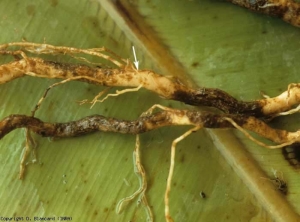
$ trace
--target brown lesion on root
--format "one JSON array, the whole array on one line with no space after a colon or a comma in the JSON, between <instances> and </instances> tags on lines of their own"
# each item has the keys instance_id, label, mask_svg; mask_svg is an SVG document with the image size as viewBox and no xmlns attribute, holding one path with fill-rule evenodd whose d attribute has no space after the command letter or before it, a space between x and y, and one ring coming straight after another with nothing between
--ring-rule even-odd
<instances>
[{"instance_id":1,"label":"brown lesion on root","mask_svg":"<svg viewBox=\"0 0 300 222\"><path fill-rule=\"evenodd\" d=\"M80 136L99 131L104 132L109 132L138 135L149 131L168 126L187 125L195 126L193 128L173 141L172 146L171 166L170 171L174 168L175 147L177 143L185 138L191 133L202 128L235 128L241 131L247 137L261 146L268 148L280 148L289 144L300 142L300 131L292 132L272 128L263 121L254 117L242 115L224 114L218 114L210 112L204 112L189 110L179 110L157 105L135 120L121 120L113 118L109 118L99 115L88 116L78 120L64 123L53 123L45 122L33 116L19 115L10 115L0 121L0 138L2 138L13 130L20 128L26 128L27 132L26 137L26 147L20 165L20 173L19 177L21 180L24 176L26 164L26 160L30 152L31 142L30 132L33 132L43 137L60 138ZM263 143L249 135L245 130L251 131L259 135L272 141L279 145L268 145ZM165 199L166 207L169 203L169 196L172 173L169 176L168 188L165 194ZM152 113L155 108L159 108L163 111Z\"/></svg>"},{"instance_id":2,"label":"brown lesion on root","mask_svg":"<svg viewBox=\"0 0 300 222\"><path fill-rule=\"evenodd\" d=\"M165 202L165 217L167 221L173 221L170 212L170 195L172 180L175 164L175 159L176 145L192 133L204 128L236 128L242 131L245 129L256 133L276 143L280 143L295 142L300 142L300 132L289 132L282 130L272 128L263 121L251 116L227 114L218 114L210 112L202 112L194 110L179 110L159 105L155 105L135 120L121 120L113 118L109 118L99 115L88 116L78 120L64 123L50 123L44 122L36 117L23 115L11 115L0 121L0 138L2 138L11 131L18 128L26 128L27 132L34 132L44 137L72 137L79 136L98 131L107 132L111 132L127 134L134 134L138 135L145 132L157 129L161 127L181 125L190 125L194 127L192 128L176 139L172 142L170 166L164 200ZM145 196L146 184L145 174L139 159L135 163L139 168L139 172L143 179L141 186L133 195L121 200L121 204L117 208L119 212L124 201L131 201L137 195L141 195L142 200L146 207L149 216L152 217L151 209L150 209ZM28 156L29 149L26 149L20 165L20 179L24 177L26 156ZM284 181L276 177L273 182L282 193L286 190ZM156 107L163 111L153 112ZM274 147L263 144L266 148L274 148ZM139 140L137 139L137 149L139 146ZM250 139L254 140L246 134ZM259 142L260 146L263 143Z\"/></svg>"},{"instance_id":3,"label":"brown lesion on root","mask_svg":"<svg viewBox=\"0 0 300 222\"><path fill-rule=\"evenodd\" d=\"M187 89L183 90L182 89L176 90L173 95L172 99L180 101L185 103L189 105L198 106L205 106L217 108L225 113L236 114L242 114L252 116L260 117L264 117L266 115L262 111L263 103L259 101L246 102L240 101L236 99L227 93L219 89L211 88L200 88L195 90L191 89Z\"/></svg>"},{"instance_id":4,"label":"brown lesion on root","mask_svg":"<svg viewBox=\"0 0 300 222\"><path fill-rule=\"evenodd\" d=\"M127 134L139 134L167 126L184 125L189 125L200 126L206 128L232 128L236 127L227 119L233 120L236 124L244 129L251 131L276 143L285 143L291 141L300 142L300 131L293 132L289 132L285 130L271 128L270 126L263 121L256 118L242 115L221 114L217 114L209 112L205 112L169 109L143 116L131 121L105 117L100 115L92 115L78 120L65 123L48 123L32 116L20 115L11 115L0 121L0 138L2 138L10 132L18 128L26 128L44 137L72 137L79 136L98 131L107 132L113 132Z\"/></svg>"}]
</instances>

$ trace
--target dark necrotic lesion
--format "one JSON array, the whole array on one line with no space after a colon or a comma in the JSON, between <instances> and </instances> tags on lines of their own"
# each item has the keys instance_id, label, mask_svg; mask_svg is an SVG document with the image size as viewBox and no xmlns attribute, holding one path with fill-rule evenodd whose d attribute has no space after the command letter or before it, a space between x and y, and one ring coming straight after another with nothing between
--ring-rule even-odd
<instances>
[{"instance_id":1,"label":"dark necrotic lesion","mask_svg":"<svg viewBox=\"0 0 300 222\"><path fill-rule=\"evenodd\" d=\"M244 101L240 101L235 98L224 91L214 88L203 88L196 89L177 89L173 95L172 99L180 101L190 105L197 106L204 106L213 107L218 109L226 113L237 114L241 114L258 117L262 117L266 115L262 111L262 109L264 104L258 101L254 101L248 102Z\"/></svg>"},{"instance_id":2,"label":"dark necrotic lesion","mask_svg":"<svg viewBox=\"0 0 300 222\"><path fill-rule=\"evenodd\" d=\"M289 142L290 138L290 134L295 135L284 130L274 129L269 126L263 121L256 118L242 115L222 114L217 114L210 112L204 112L189 110L180 110L170 109L139 117L135 120L122 120L114 118L108 118L101 115L96 115L88 116L78 120L62 123L54 123L44 122L36 117L23 115L10 115L0 121L0 139L13 130L20 128L26 128L35 133L45 137L75 137L98 131L107 132L111 132L127 134L139 134L166 126L183 125L189 125L198 126L206 128L231 128L235 127L229 119L239 126L258 134L278 144Z\"/></svg>"}]
</instances>

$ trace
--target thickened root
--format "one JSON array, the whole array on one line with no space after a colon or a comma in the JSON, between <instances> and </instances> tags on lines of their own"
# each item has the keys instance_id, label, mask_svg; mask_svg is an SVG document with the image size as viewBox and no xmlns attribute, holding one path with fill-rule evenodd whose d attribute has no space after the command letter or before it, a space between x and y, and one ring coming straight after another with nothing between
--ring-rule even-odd
<instances>
[{"instance_id":1,"label":"thickened root","mask_svg":"<svg viewBox=\"0 0 300 222\"><path fill-rule=\"evenodd\" d=\"M111 87L120 87L131 88L118 91L114 94L108 94L104 99L98 100L98 98L104 94L98 94L92 102L92 106L97 102L101 102L112 96L117 96L123 93L136 91L142 87L153 92L164 98L180 101L193 106L207 106L217 108L225 113L236 114L240 114L262 118L271 118L280 115L283 113L290 114L291 110L295 110L295 106L300 105L300 86L298 83L290 85L287 91L276 97L259 100L250 102L240 101L236 99L220 89L205 88L193 89L184 85L177 79L164 76L156 73L150 70L136 70L131 62L123 59L108 50L103 48L97 49L79 49L70 47L54 46L47 44L41 44L25 42L17 42L0 45L0 54L14 56L16 60L9 63L0 65L0 84L28 75L34 77L51 78L64 79L60 82L54 84L47 89L44 95L39 101L33 112L33 117L34 114L45 98L49 90L56 86L75 80ZM118 67L114 68L103 68L95 66L86 60L88 64L72 64L49 61L44 60L40 58L27 56L24 51L36 54L66 54L70 55L79 54L91 55L109 61ZM8 47L21 47L21 49L9 51ZM103 53L107 51L110 56Z\"/></svg>"}]
</instances>

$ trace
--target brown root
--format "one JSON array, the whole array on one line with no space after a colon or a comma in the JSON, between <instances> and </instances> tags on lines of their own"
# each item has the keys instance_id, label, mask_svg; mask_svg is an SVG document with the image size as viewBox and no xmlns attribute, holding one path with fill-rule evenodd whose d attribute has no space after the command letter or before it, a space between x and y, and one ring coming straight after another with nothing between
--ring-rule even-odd
<instances>
[{"instance_id":1,"label":"brown root","mask_svg":"<svg viewBox=\"0 0 300 222\"><path fill-rule=\"evenodd\" d=\"M159 105L154 105L138 119L132 121L120 120L113 118L109 118L99 115L88 116L82 119L65 123L50 123L44 122L39 119L32 116L20 115L11 115L0 121L0 139L13 130L20 128L26 128L27 132L31 131L45 137L73 137L87 134L95 131L113 132L127 134L139 134L165 126L188 125L195 126L192 130L188 131L188 134L197 129L204 128L235 128L245 134L245 136L259 145L269 149L280 148L295 143L300 143L300 130L293 132L272 128L262 120L252 117L239 115L221 114L217 114L209 112L205 112L173 109ZM20 167L21 169L20 176L23 177L25 166L25 161L30 150L29 145L32 140L29 133L27 133L27 141L26 146ZM268 145L251 136L247 131L252 131L258 135L276 143L276 145ZM172 146L172 151L174 154L176 143L185 138L186 134L176 139ZM156 107L163 111L152 113ZM174 165L170 165L170 174L171 176ZM171 160L174 158L172 155Z\"/></svg>"}]
</instances>

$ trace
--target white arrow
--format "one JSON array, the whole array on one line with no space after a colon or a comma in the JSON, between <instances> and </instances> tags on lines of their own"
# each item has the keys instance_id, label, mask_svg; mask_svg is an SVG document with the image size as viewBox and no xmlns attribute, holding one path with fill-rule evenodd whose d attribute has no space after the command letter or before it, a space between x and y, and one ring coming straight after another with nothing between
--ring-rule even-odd
<instances>
[{"instance_id":1,"label":"white arrow","mask_svg":"<svg viewBox=\"0 0 300 222\"><path fill-rule=\"evenodd\" d=\"M134 60L135 58L134 64L137 70L138 70L139 65L139 61L137 59L134 46L132 46L133 53L134 55Z\"/></svg>"}]
</instances>

